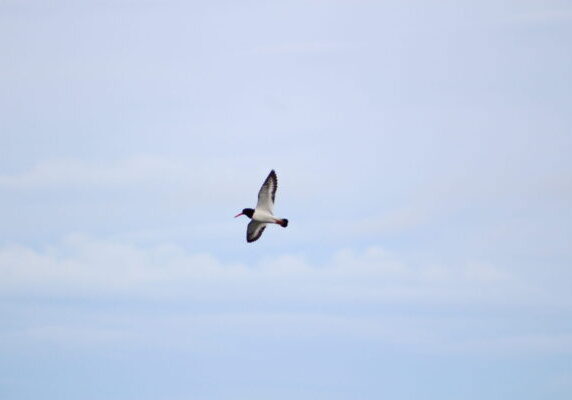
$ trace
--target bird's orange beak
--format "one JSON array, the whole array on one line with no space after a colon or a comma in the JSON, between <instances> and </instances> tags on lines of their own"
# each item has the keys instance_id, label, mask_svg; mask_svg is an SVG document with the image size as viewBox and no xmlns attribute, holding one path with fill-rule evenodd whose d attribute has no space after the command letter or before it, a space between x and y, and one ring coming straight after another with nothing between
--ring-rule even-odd
<instances>
[{"instance_id":1,"label":"bird's orange beak","mask_svg":"<svg viewBox=\"0 0 572 400\"><path fill-rule=\"evenodd\" d=\"M237 214L234 218L238 217L245 214L241 213L238 213L240 214Z\"/></svg>"}]
</instances>

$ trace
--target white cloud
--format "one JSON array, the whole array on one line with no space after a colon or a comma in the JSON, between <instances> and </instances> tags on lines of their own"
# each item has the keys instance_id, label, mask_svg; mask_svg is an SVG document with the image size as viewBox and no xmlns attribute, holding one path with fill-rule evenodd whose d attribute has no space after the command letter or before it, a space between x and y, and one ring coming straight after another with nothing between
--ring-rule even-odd
<instances>
[{"instance_id":1,"label":"white cloud","mask_svg":"<svg viewBox=\"0 0 572 400\"><path fill-rule=\"evenodd\" d=\"M572 10L568 9L553 9L551 10L541 10L534 12L530 12L526 13L518 14L512 17L511 21L518 23L531 24L563 22L567 22L572 20Z\"/></svg>"},{"instance_id":2,"label":"white cloud","mask_svg":"<svg viewBox=\"0 0 572 400\"><path fill-rule=\"evenodd\" d=\"M466 352L468 351L476 353L486 352L500 355L529 353L530 354L572 354L572 335L565 333L550 333L542 334L528 333L524 334L523 333L512 335L503 335L491 338L479 338L458 342L448 346L447 350L454 352Z\"/></svg>"},{"instance_id":3,"label":"white cloud","mask_svg":"<svg viewBox=\"0 0 572 400\"><path fill-rule=\"evenodd\" d=\"M240 196L244 199L245 192L249 194L248 201L255 201L259 186L272 167L277 170L281 187L290 182L297 182L288 188L287 194L294 197L315 195L327 187L333 177L309 175L303 166L288 169L288 174L282 175L276 165L280 162L265 160L253 160L251 156L238 160L231 157L222 158L210 157L194 157L187 159L176 157L165 157L157 155L144 154L120 158L112 161L106 160L55 159L41 161L28 169L18 172L0 174L0 188L10 192L53 189L62 190L72 189L93 190L99 193L112 189L147 191L157 192L165 190L186 198L185 202L223 201ZM251 171L245 174L244 170Z\"/></svg>"},{"instance_id":4,"label":"white cloud","mask_svg":"<svg viewBox=\"0 0 572 400\"><path fill-rule=\"evenodd\" d=\"M141 155L121 159L111 162L89 162L76 159L58 159L41 162L30 169L19 173L0 175L0 187L16 189L27 189L57 187L79 186L90 187L94 186L99 187L136 184L170 182L180 182L186 180L192 183L212 166L204 163L186 164L179 161L162 157L146 155Z\"/></svg>"},{"instance_id":5,"label":"white cloud","mask_svg":"<svg viewBox=\"0 0 572 400\"><path fill-rule=\"evenodd\" d=\"M374 245L362 251L348 249L337 251L323 262L309 262L303 255L287 254L252 262L225 262L210 254L193 254L180 247L167 244L145 247L75 234L41 250L14 244L0 247L0 293L27 322L22 327L0 330L0 335L7 346L21 341L66 347L131 346L161 346L205 353L235 351L242 347L241 340L258 341L268 344L284 340L301 343L326 338L331 342L355 341L400 348L404 351L421 353L536 354L557 353L568 347L571 338L565 332L520 326L528 313L537 313L539 308L560 309L570 303L570 295L561 293L551 293L497 267L477 260L456 265L413 263L403 256ZM28 311L25 303L17 304L21 298L41 300L58 299L73 306L45 305L39 320L36 307ZM83 300L89 300L87 304L127 304L118 309L101 306L85 308ZM158 306L161 312L151 311Z\"/></svg>"},{"instance_id":6,"label":"white cloud","mask_svg":"<svg viewBox=\"0 0 572 400\"><path fill-rule=\"evenodd\" d=\"M341 52L354 49L355 48L363 45L358 43L333 41L325 41L319 42L316 41L312 42L289 43L281 44L277 44L269 46L261 46L255 49L255 53L270 54L289 54L312 53L318 53Z\"/></svg>"},{"instance_id":7,"label":"white cloud","mask_svg":"<svg viewBox=\"0 0 572 400\"><path fill-rule=\"evenodd\" d=\"M322 264L312 264L300 255L284 255L266 259L251 264L223 262L211 254L192 254L179 247L171 245L140 247L131 244L95 239L81 235L71 235L60 243L38 251L21 245L6 245L0 249L0 272L3 277L1 285L3 295L46 295L64 297L97 297L113 295L158 298L192 298L216 301L230 301L234 298L252 300L263 297L272 302L300 301L312 304L352 301L377 304L397 303L406 304L450 304L511 305L550 301L550 296L490 264L475 261L457 265L416 265L379 247L371 247L362 252L347 250L338 251Z\"/></svg>"}]
</instances>

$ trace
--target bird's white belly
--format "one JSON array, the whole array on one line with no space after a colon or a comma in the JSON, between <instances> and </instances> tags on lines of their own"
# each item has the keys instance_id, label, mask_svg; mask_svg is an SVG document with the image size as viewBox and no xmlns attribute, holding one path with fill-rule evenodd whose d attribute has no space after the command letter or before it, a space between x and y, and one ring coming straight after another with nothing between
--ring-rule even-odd
<instances>
[{"instance_id":1,"label":"bird's white belly","mask_svg":"<svg viewBox=\"0 0 572 400\"><path fill-rule=\"evenodd\" d=\"M271 223L275 223L277 219L273 215L266 211L256 209L254 213L252 219L259 222Z\"/></svg>"}]
</instances>

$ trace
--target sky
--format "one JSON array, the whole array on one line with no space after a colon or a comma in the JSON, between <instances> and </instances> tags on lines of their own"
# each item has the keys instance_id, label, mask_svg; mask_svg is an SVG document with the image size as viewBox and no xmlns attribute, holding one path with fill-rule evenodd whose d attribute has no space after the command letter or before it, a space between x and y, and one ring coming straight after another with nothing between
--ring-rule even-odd
<instances>
[{"instance_id":1,"label":"sky","mask_svg":"<svg viewBox=\"0 0 572 400\"><path fill-rule=\"evenodd\" d=\"M572 76L572 3L548 0L442 1L295 0L291 1L63 0L0 0L0 392L1 399L171 400L350 399L434 400L459 399L570 399L572 395ZM287 229L269 225L260 241L245 243L246 218L232 219L242 208L255 206L258 188L272 168L280 179L274 213L291 221Z\"/></svg>"}]
</instances>

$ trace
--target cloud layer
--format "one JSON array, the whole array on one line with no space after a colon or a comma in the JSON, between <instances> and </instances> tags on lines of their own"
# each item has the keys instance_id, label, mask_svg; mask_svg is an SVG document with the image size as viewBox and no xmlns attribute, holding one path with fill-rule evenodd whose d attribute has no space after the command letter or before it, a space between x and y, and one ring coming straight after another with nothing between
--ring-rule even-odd
<instances>
[{"instance_id":1,"label":"cloud layer","mask_svg":"<svg viewBox=\"0 0 572 400\"><path fill-rule=\"evenodd\" d=\"M0 286L3 298L46 302L88 302L99 305L91 311L89 321L83 320L72 307L64 320L61 307L46 306L44 321L26 322L25 331L4 330L4 337L9 339L21 334L33 342L67 347L118 346L164 346L156 342L159 332L167 332L168 345L204 352L214 351L209 337L226 336L225 329L242 338L276 336L305 341L321 336L335 340L357 340L399 347L418 353L468 354L483 351L492 354L547 354L564 351L572 340L567 334L533 328L517 329L515 321L528 326L527 313L537 313L540 307L558 311L570 306L570 296L550 292L494 266L476 260L455 265L412 264L404 257L375 246L360 251L340 250L323 262L311 263L302 255L285 255L259 260L250 264L225 262L209 254L193 254L175 245L162 245L146 248L113 240L100 240L83 235L73 235L60 242L40 250L16 245L3 246L0 250L0 272L4 278ZM171 309L167 314L143 311L145 307L158 308ZM109 307L110 302L120 305L116 310L100 311ZM509 323L502 322L502 315L514 314Z\"/></svg>"}]
</instances>

